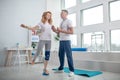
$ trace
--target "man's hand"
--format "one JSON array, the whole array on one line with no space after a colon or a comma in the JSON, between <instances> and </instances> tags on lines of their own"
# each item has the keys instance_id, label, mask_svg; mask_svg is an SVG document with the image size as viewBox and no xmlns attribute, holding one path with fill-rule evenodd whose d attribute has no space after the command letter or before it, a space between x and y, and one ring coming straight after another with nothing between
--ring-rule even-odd
<instances>
[{"instance_id":1,"label":"man's hand","mask_svg":"<svg viewBox=\"0 0 120 80\"><path fill-rule=\"evenodd\" d=\"M58 27L57 30L58 32L62 32L62 29Z\"/></svg>"}]
</instances>

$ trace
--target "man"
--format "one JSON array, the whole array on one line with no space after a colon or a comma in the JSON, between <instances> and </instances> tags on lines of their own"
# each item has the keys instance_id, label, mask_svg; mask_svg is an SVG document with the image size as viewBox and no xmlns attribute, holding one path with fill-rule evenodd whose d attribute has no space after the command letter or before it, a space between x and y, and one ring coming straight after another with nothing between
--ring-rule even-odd
<instances>
[{"instance_id":1,"label":"man","mask_svg":"<svg viewBox=\"0 0 120 80\"><path fill-rule=\"evenodd\" d=\"M68 12L67 10L62 10L61 13L61 17L63 21L61 22L60 27L56 29L53 25L52 28L52 30L58 34L60 35L60 40L59 53L59 57L60 65L58 69L58 72L62 72L64 67L64 61L65 53L66 53L68 64L70 72L69 77L72 77L74 74L74 70L73 61L71 47L70 39L70 35L73 34L73 28L72 23L68 18L67 20Z\"/></svg>"}]
</instances>

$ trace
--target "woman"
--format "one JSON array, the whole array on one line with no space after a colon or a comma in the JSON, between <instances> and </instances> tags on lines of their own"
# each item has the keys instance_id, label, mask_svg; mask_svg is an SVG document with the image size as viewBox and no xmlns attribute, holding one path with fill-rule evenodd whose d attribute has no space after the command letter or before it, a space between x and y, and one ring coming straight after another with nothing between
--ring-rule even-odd
<instances>
[{"instance_id":1,"label":"woman","mask_svg":"<svg viewBox=\"0 0 120 80\"><path fill-rule=\"evenodd\" d=\"M26 25L22 24L21 23L21 27L27 28L27 29L31 30L35 30L40 29L41 30L40 41L39 40L37 51L32 62L33 65L34 63L36 58L40 53L40 51L41 53L44 45L45 47L45 59L44 64L43 75L49 75L49 73L47 69L47 67L50 55L51 43L51 32L52 28L51 30L52 24L52 16L51 18L52 14L50 11L47 11L43 13L41 21L35 26L34 27L30 27Z\"/></svg>"}]
</instances>

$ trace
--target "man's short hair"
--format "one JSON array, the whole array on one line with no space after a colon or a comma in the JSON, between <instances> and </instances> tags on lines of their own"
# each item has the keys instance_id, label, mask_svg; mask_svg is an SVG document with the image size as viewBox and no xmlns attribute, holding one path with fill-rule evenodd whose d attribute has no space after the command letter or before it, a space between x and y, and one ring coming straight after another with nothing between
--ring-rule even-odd
<instances>
[{"instance_id":1,"label":"man's short hair","mask_svg":"<svg viewBox=\"0 0 120 80\"><path fill-rule=\"evenodd\" d=\"M62 10L62 11L67 13L68 15L68 10Z\"/></svg>"}]
</instances>

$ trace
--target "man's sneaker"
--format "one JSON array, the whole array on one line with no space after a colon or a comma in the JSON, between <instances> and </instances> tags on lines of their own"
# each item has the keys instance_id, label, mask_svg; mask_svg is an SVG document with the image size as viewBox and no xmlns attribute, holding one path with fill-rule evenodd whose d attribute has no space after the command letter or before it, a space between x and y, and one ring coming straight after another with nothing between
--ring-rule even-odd
<instances>
[{"instance_id":1,"label":"man's sneaker","mask_svg":"<svg viewBox=\"0 0 120 80\"><path fill-rule=\"evenodd\" d=\"M57 69L59 70L55 70L55 73L63 73L65 71L61 70Z\"/></svg>"},{"instance_id":2,"label":"man's sneaker","mask_svg":"<svg viewBox=\"0 0 120 80\"><path fill-rule=\"evenodd\" d=\"M71 77L75 76L74 75L74 72L70 72L68 76Z\"/></svg>"}]
</instances>

